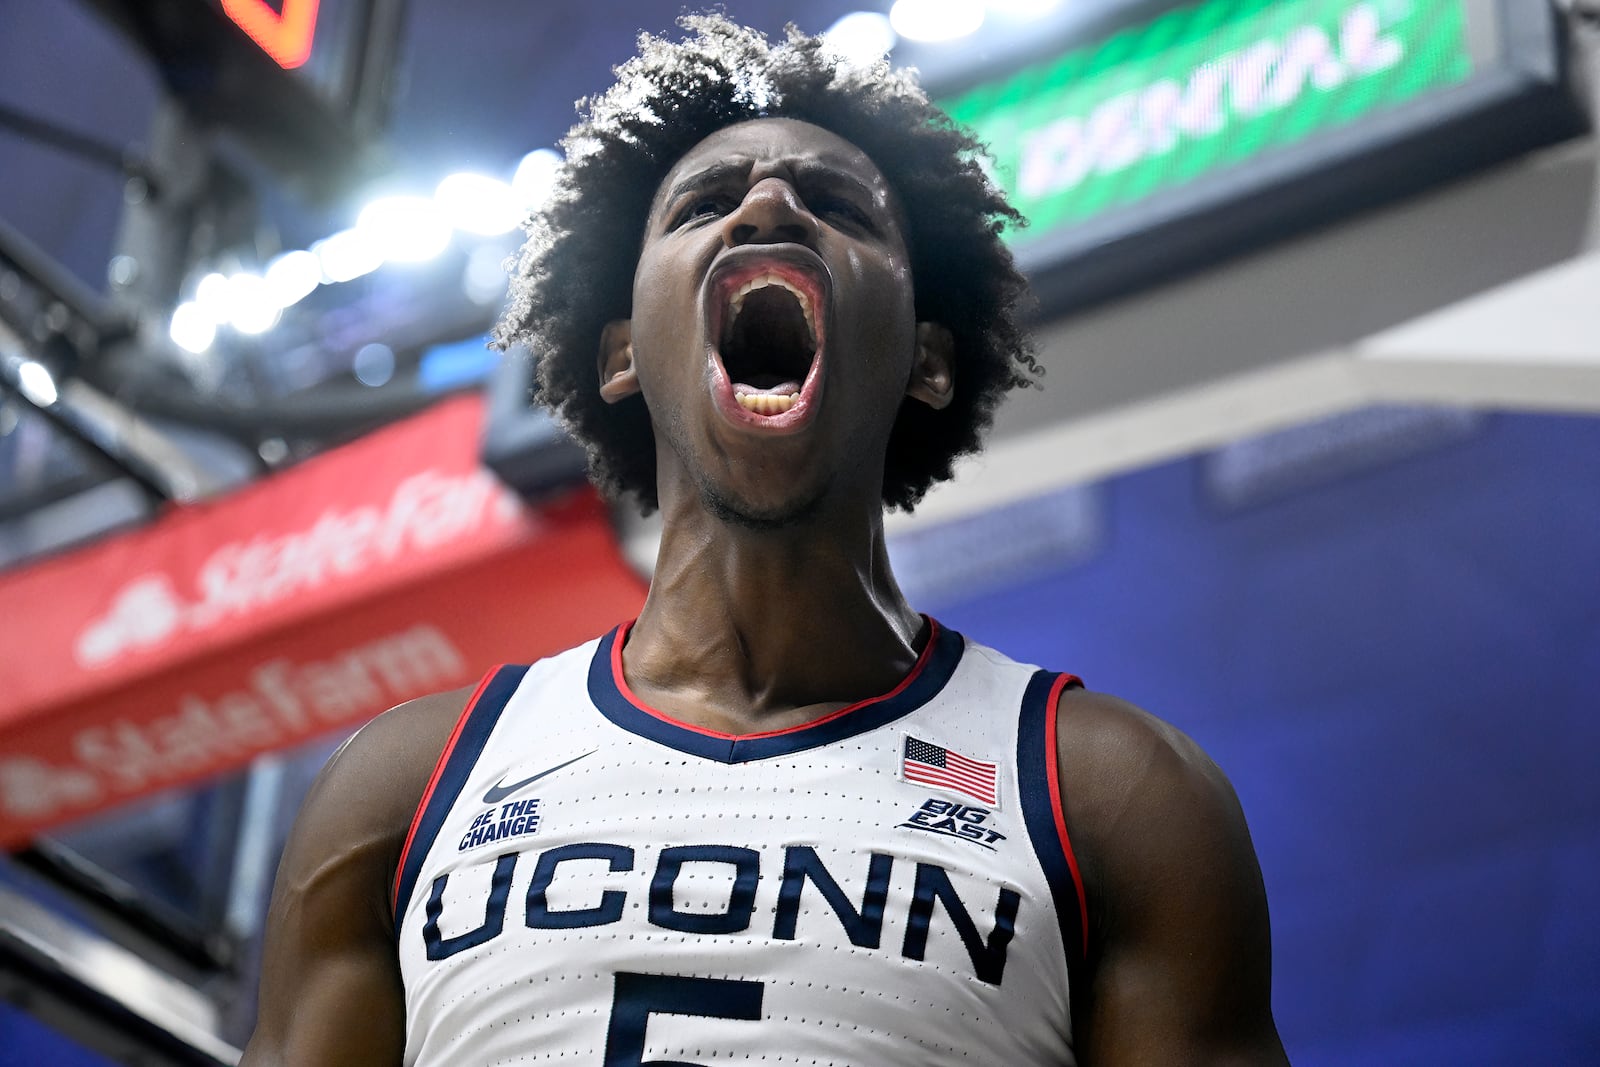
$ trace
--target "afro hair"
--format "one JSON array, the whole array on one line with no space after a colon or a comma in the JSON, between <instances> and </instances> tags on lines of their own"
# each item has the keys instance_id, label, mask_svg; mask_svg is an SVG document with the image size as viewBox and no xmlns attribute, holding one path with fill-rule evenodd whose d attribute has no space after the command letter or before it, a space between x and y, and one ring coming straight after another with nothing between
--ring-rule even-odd
<instances>
[{"instance_id":1,"label":"afro hair","mask_svg":"<svg viewBox=\"0 0 1600 1067\"><path fill-rule=\"evenodd\" d=\"M610 497L633 493L646 514L657 506L655 445L647 408L637 395L613 406L600 398L596 354L606 322L629 317L635 268L651 203L662 179L688 150L721 128L757 118L787 117L818 125L853 143L875 162L897 195L907 221L917 319L938 321L954 338L954 399L940 411L908 398L898 413L886 454L883 504L910 510L934 483L950 478L956 457L977 451L1001 396L1041 374L1019 321L1028 289L1001 237L1002 227L1022 221L980 168L981 147L937 108L909 74L879 62L867 67L849 65L818 38L790 29L779 44L715 14L681 18L689 37L678 42L641 34L638 55L616 69L617 82L604 94L579 103L580 119L562 143L566 158L547 206L533 218L513 275L509 304L494 333L498 347L526 344L537 363L537 396L587 448L592 479Z\"/></svg>"}]
</instances>

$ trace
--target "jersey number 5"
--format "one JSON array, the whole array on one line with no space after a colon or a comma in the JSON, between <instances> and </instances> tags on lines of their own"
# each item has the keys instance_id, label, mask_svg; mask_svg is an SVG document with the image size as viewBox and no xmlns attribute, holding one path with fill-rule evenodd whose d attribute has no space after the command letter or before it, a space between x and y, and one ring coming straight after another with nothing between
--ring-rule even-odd
<instances>
[{"instance_id":1,"label":"jersey number 5","mask_svg":"<svg viewBox=\"0 0 1600 1067\"><path fill-rule=\"evenodd\" d=\"M669 1014L752 1021L760 1019L764 987L760 982L617 972L615 979L613 1008L606 1041L604 1067L702 1067L684 1060L643 1060L646 1027L650 1013Z\"/></svg>"}]
</instances>

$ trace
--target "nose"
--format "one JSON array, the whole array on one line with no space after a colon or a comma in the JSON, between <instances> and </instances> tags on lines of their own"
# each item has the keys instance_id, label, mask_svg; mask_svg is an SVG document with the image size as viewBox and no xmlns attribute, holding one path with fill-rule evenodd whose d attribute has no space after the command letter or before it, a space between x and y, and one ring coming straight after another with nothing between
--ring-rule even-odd
<instances>
[{"instance_id":1,"label":"nose","mask_svg":"<svg viewBox=\"0 0 1600 1067\"><path fill-rule=\"evenodd\" d=\"M752 185L740 205L724 219L722 230L723 240L728 247L750 244L792 242L815 248L818 231L817 221L802 202L792 184L783 178L774 176L761 179Z\"/></svg>"}]
</instances>

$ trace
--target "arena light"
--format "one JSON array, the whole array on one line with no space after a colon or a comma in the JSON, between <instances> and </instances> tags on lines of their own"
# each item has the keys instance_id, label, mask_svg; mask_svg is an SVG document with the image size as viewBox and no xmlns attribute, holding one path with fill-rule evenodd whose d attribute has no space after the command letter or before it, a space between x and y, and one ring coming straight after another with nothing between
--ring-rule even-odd
<instances>
[{"instance_id":1,"label":"arena light","mask_svg":"<svg viewBox=\"0 0 1600 1067\"><path fill-rule=\"evenodd\" d=\"M532 212L541 209L552 193L557 172L562 162L561 154L550 148L541 148L528 153L518 164L511 183L517 205L524 211Z\"/></svg>"},{"instance_id":2,"label":"arena light","mask_svg":"<svg viewBox=\"0 0 1600 1067\"><path fill-rule=\"evenodd\" d=\"M483 236L496 236L510 232L521 221L522 215L513 186L504 181L476 173L460 172L448 176L439 183L435 193L435 201L449 223L459 230Z\"/></svg>"},{"instance_id":3,"label":"arena light","mask_svg":"<svg viewBox=\"0 0 1600 1067\"><path fill-rule=\"evenodd\" d=\"M844 15L825 31L822 36L828 47L854 66L866 66L880 60L894 48L898 38L889 17L880 12L858 11Z\"/></svg>"},{"instance_id":4,"label":"arena light","mask_svg":"<svg viewBox=\"0 0 1600 1067\"><path fill-rule=\"evenodd\" d=\"M281 308L274 300L271 289L265 279L259 275L246 272L235 275L228 279L230 295L230 313L227 321L233 328L241 333L253 335L262 333L271 328L279 319Z\"/></svg>"},{"instance_id":5,"label":"arena light","mask_svg":"<svg viewBox=\"0 0 1600 1067\"><path fill-rule=\"evenodd\" d=\"M208 350L215 338L216 322L196 301L185 301L174 310L169 327L169 335L175 344L191 353L201 354Z\"/></svg>"},{"instance_id":6,"label":"arena light","mask_svg":"<svg viewBox=\"0 0 1600 1067\"><path fill-rule=\"evenodd\" d=\"M899 36L910 40L929 43L952 41L972 34L983 24L985 11L981 0L896 0L889 15L892 27Z\"/></svg>"},{"instance_id":7,"label":"arena light","mask_svg":"<svg viewBox=\"0 0 1600 1067\"><path fill-rule=\"evenodd\" d=\"M352 362L352 372L358 381L369 387L379 387L389 382L393 377L396 366L395 354L389 347L380 343L371 343L364 346L355 353Z\"/></svg>"},{"instance_id":8,"label":"arena light","mask_svg":"<svg viewBox=\"0 0 1600 1067\"><path fill-rule=\"evenodd\" d=\"M244 334L259 334L275 326L284 311L315 291L319 285L344 283L371 273L387 262L421 262L439 255L448 245L455 230L481 237L501 236L515 229L529 211L539 208L550 196L562 158L560 152L542 147L523 156L510 183L474 172L457 172L440 181L433 197L389 196L372 201L359 215L355 226L313 243L309 250L290 250L273 258L260 275L244 272L230 277L214 271L199 279L193 298L174 309L168 331L175 344L197 355L214 344L217 326L225 324ZM474 302L490 304L504 295L503 248L467 246L471 256L462 287Z\"/></svg>"},{"instance_id":9,"label":"arena light","mask_svg":"<svg viewBox=\"0 0 1600 1067\"><path fill-rule=\"evenodd\" d=\"M475 304L485 306L498 303L505 298L508 286L508 278L505 262L505 249L486 244L474 249L468 256L461 280L462 293Z\"/></svg>"},{"instance_id":10,"label":"arena light","mask_svg":"<svg viewBox=\"0 0 1600 1067\"><path fill-rule=\"evenodd\" d=\"M324 282L337 284L349 281L374 271L383 263L383 254L375 242L362 232L352 229L338 232L314 244L311 250L317 256Z\"/></svg>"},{"instance_id":11,"label":"arena light","mask_svg":"<svg viewBox=\"0 0 1600 1067\"><path fill-rule=\"evenodd\" d=\"M989 9L1006 15L1024 17L1036 17L1048 14L1061 6L1061 0L986 0Z\"/></svg>"},{"instance_id":12,"label":"arena light","mask_svg":"<svg viewBox=\"0 0 1600 1067\"><path fill-rule=\"evenodd\" d=\"M58 391L50 371L42 364L33 360L25 360L16 366L17 387L24 397L38 407L44 408L53 405L58 400Z\"/></svg>"},{"instance_id":13,"label":"arena light","mask_svg":"<svg viewBox=\"0 0 1600 1067\"><path fill-rule=\"evenodd\" d=\"M290 307L314 291L322 281L322 267L318 256L310 251L298 250L284 253L274 258L267 266L264 276L272 302L281 309Z\"/></svg>"},{"instance_id":14,"label":"arena light","mask_svg":"<svg viewBox=\"0 0 1600 1067\"><path fill-rule=\"evenodd\" d=\"M384 261L415 263L427 261L442 253L451 240L451 229L442 211L432 200L420 196L401 195L380 198L367 205L358 217L355 229L375 247Z\"/></svg>"},{"instance_id":15,"label":"arena light","mask_svg":"<svg viewBox=\"0 0 1600 1067\"><path fill-rule=\"evenodd\" d=\"M214 324L228 321L232 317L233 303L232 289L228 277L220 273L212 272L201 278L197 285L193 303L199 312L204 314Z\"/></svg>"}]
</instances>

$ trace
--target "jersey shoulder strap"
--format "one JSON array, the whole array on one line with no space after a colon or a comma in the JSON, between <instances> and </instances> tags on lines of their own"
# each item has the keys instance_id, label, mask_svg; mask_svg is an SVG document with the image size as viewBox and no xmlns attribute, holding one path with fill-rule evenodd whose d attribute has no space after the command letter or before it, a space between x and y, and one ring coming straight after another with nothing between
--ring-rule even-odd
<instances>
[{"instance_id":1,"label":"jersey shoulder strap","mask_svg":"<svg viewBox=\"0 0 1600 1067\"><path fill-rule=\"evenodd\" d=\"M528 665L502 665L491 670L485 675L464 708L454 730L440 754L412 821L402 849L393 888L393 904L397 937L399 928L398 918L404 914L422 865L447 814L459 795L505 707L529 670Z\"/></svg>"},{"instance_id":2,"label":"jersey shoulder strap","mask_svg":"<svg viewBox=\"0 0 1600 1067\"><path fill-rule=\"evenodd\" d=\"M1079 866L1069 838L1064 811L1058 754L1058 701L1063 690L1084 686L1076 675L1038 670L1033 674L1023 695L1016 756L1024 821L1037 858L1049 884L1063 943L1067 947L1069 972L1082 965L1087 951L1089 929L1087 904Z\"/></svg>"}]
</instances>

